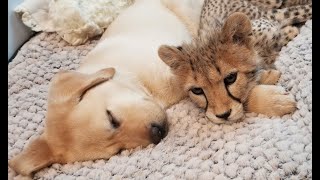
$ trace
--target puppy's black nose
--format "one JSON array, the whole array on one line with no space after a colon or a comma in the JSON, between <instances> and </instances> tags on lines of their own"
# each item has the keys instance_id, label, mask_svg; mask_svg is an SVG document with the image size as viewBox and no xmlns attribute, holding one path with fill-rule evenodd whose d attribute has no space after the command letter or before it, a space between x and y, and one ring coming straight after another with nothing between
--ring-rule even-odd
<instances>
[{"instance_id":1,"label":"puppy's black nose","mask_svg":"<svg viewBox=\"0 0 320 180\"><path fill-rule=\"evenodd\" d=\"M161 124L156 123L152 123L151 126L150 131L151 139L154 144L158 144L161 140L162 139L167 135L168 130L168 126L166 122L165 122Z\"/></svg>"}]
</instances>

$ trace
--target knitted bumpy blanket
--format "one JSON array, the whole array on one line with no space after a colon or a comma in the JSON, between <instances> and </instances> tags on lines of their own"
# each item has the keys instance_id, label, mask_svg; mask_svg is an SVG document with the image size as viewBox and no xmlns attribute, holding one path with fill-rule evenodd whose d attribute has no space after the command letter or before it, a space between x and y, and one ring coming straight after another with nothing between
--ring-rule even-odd
<instances>
[{"instance_id":1,"label":"knitted bumpy blanket","mask_svg":"<svg viewBox=\"0 0 320 180\"><path fill-rule=\"evenodd\" d=\"M301 29L301 33L282 50L275 66L283 73L278 84L284 87L295 96L298 109L292 114L281 117L267 117L263 115L248 113L245 121L229 125L216 125L206 120L203 112L187 99L180 102L167 110L170 129L166 138L157 145L150 145L146 148L137 148L133 150L126 150L108 160L101 160L78 162L67 164L54 164L35 173L35 179L150 179L239 179L312 179L312 89L312 21L308 21ZM28 142L43 132L46 107L46 98L48 90L48 84L53 75L61 69L77 69L80 60L97 44L98 40L92 40L80 46L70 46L55 33L40 33L25 44L14 59L8 66L8 159L21 152ZM8 167L9 180L18 176Z\"/></svg>"}]
</instances>

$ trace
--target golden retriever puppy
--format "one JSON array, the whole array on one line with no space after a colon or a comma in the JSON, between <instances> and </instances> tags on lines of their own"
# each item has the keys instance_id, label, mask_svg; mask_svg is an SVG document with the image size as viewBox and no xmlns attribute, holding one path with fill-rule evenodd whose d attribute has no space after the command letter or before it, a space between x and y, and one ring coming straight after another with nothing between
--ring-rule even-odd
<instances>
[{"instance_id":1,"label":"golden retriever puppy","mask_svg":"<svg viewBox=\"0 0 320 180\"><path fill-rule=\"evenodd\" d=\"M122 150L139 146L146 146L152 143L159 143L167 134L168 126L165 109L185 97L178 82L167 65L160 60L157 53L158 47L162 44L178 45L190 39L188 31L179 19L161 4L160 0L138 0L119 15L106 31L98 44L83 60L79 68L75 71L62 71L55 75L51 82L48 97L48 104L44 132L40 137L29 143L26 149L9 161L9 166L22 175L29 175L38 170L53 163L69 163L69 162L108 158Z\"/></svg>"}]
</instances>

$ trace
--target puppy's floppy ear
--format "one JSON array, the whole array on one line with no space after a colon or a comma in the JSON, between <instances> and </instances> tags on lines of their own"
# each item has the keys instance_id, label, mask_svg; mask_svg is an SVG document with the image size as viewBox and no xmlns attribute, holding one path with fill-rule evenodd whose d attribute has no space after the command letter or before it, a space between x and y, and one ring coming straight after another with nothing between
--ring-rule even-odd
<instances>
[{"instance_id":1,"label":"puppy's floppy ear","mask_svg":"<svg viewBox=\"0 0 320 180\"><path fill-rule=\"evenodd\" d=\"M25 176L29 176L34 172L42 168L51 164L55 161L53 154L45 139L42 137L36 139L29 144L25 150L24 150L19 154L10 160L8 163L11 168L18 173Z\"/></svg>"},{"instance_id":2,"label":"puppy's floppy ear","mask_svg":"<svg viewBox=\"0 0 320 180\"><path fill-rule=\"evenodd\" d=\"M177 47L171 46L163 45L161 46L160 46L158 50L158 54L162 61L168 65L168 66L174 70L178 69L179 67L185 63L181 55L181 47Z\"/></svg>"},{"instance_id":3,"label":"puppy's floppy ear","mask_svg":"<svg viewBox=\"0 0 320 180\"><path fill-rule=\"evenodd\" d=\"M60 96L62 100L69 99L81 98L81 97L86 91L95 86L112 78L115 73L115 69L113 68L106 68L92 74L86 74L78 72L72 71L60 71L53 79L50 87L49 94L49 99L54 99L57 103L58 101ZM70 98L65 98L68 97Z\"/></svg>"},{"instance_id":4,"label":"puppy's floppy ear","mask_svg":"<svg viewBox=\"0 0 320 180\"><path fill-rule=\"evenodd\" d=\"M226 20L222 29L222 37L225 42L229 42L241 44L246 45L251 45L251 40L250 36L249 36L252 31L252 28L250 20L244 13L236 12L230 15Z\"/></svg>"}]
</instances>

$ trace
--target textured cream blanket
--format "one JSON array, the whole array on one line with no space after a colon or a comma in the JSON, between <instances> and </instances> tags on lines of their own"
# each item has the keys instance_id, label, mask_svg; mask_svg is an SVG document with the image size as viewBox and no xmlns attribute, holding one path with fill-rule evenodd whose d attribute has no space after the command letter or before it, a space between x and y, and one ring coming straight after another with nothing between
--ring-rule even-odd
<instances>
[{"instance_id":1,"label":"textured cream blanket","mask_svg":"<svg viewBox=\"0 0 320 180\"><path fill-rule=\"evenodd\" d=\"M170 129L166 138L156 146L151 145L147 148L130 151L126 150L108 160L101 160L71 163L66 165L56 164L42 170L35 174L35 179L56 179L60 180L87 179L101 180L112 179L164 179L168 180L185 179L234 179L238 180L265 179L277 180L282 179L312 179L312 50L312 21L308 21L302 29L300 34L282 50L276 64L277 68L283 73L279 83L296 97L298 110L291 115L269 118L263 115L247 114L245 121L229 125L218 125L208 122L204 117L204 113L195 106L189 100L185 100L167 110ZM61 69L76 69L80 61L96 44L98 40L93 40L76 47L69 45L55 33L41 33L24 45L13 61L9 65L8 70L8 159L19 153L32 138L40 135L43 131L48 84L53 75ZM17 176L14 172L8 167L9 180Z\"/></svg>"},{"instance_id":2,"label":"textured cream blanket","mask_svg":"<svg viewBox=\"0 0 320 180\"><path fill-rule=\"evenodd\" d=\"M23 23L29 27L34 31L57 32L64 40L73 45L77 45L85 43L90 38L102 34L104 30L122 10L132 4L135 0L26 0L16 7L15 11L21 16Z\"/></svg>"}]
</instances>

